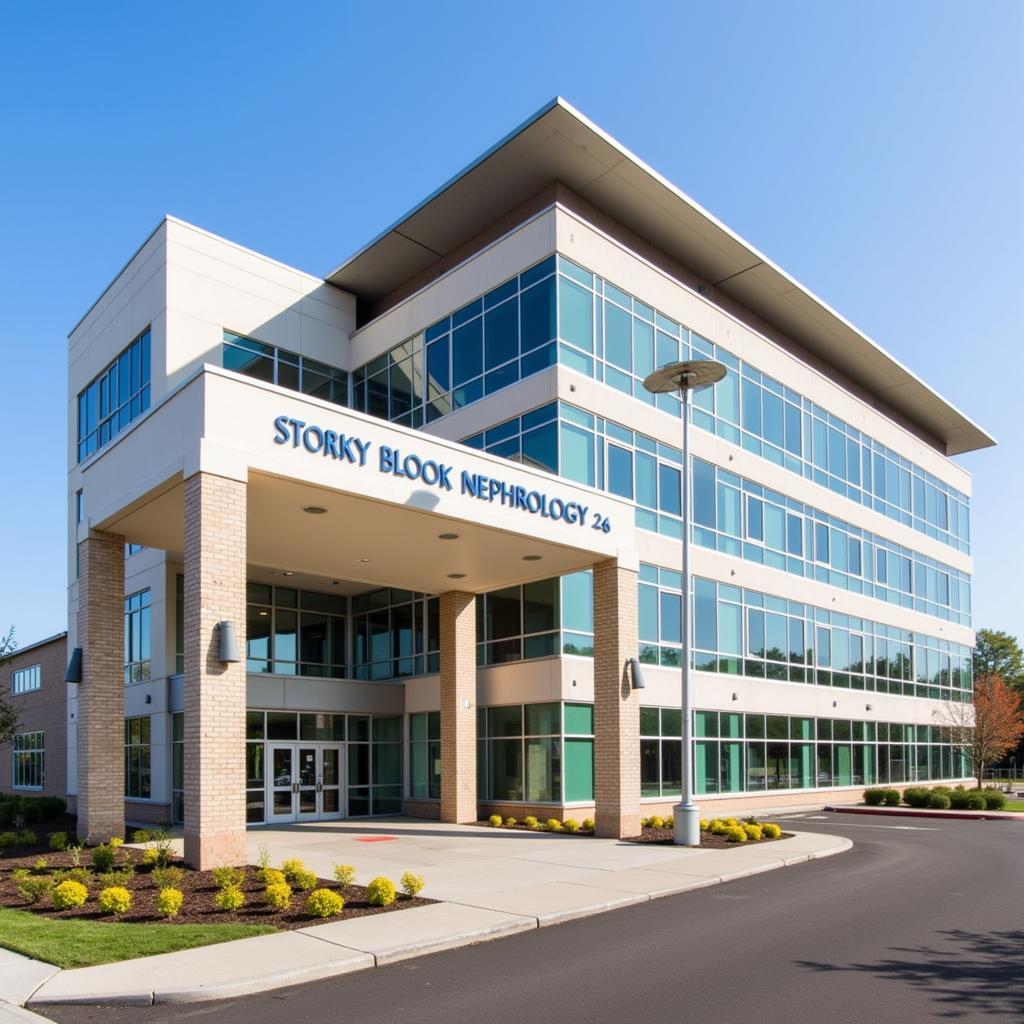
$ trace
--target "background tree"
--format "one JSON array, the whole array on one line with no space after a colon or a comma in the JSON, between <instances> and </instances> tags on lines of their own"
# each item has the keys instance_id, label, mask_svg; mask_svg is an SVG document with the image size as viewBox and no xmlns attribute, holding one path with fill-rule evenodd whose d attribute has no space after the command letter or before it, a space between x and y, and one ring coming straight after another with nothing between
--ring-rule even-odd
<instances>
[{"instance_id":1,"label":"background tree","mask_svg":"<svg viewBox=\"0 0 1024 1024\"><path fill-rule=\"evenodd\" d=\"M18 724L17 714L10 702L4 689L0 688L0 746L9 742L17 730ZM8 662L16 649L16 643L14 639L13 625L5 636L0 636L0 667Z\"/></svg>"},{"instance_id":2,"label":"background tree","mask_svg":"<svg viewBox=\"0 0 1024 1024\"><path fill-rule=\"evenodd\" d=\"M1024 690L1024 653L1016 637L1005 632L981 628L976 635L976 642L973 660L973 671L976 679L998 676L1008 685L1020 690Z\"/></svg>"},{"instance_id":3,"label":"background tree","mask_svg":"<svg viewBox=\"0 0 1024 1024\"><path fill-rule=\"evenodd\" d=\"M941 712L936 712L950 737L950 742L971 760L979 788L983 785L984 769L998 762L1024 737L1024 713L1022 709L1020 692L1006 685L997 674L975 680L974 703L947 702Z\"/></svg>"}]
</instances>

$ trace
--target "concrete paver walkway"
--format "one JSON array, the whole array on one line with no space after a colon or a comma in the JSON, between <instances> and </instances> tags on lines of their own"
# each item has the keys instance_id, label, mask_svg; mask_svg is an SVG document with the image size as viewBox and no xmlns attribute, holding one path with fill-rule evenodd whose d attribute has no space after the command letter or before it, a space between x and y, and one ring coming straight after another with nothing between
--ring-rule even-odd
<instances>
[{"instance_id":1,"label":"concrete paver walkway","mask_svg":"<svg viewBox=\"0 0 1024 1024\"><path fill-rule=\"evenodd\" d=\"M353 864L359 884L383 873L397 880L406 869L426 876L424 895L442 902L397 913L355 919L124 962L65 971L0 951L0 998L14 1004L187 1002L232 997L341 974L461 945L488 940L843 852L853 844L843 838L803 832L781 842L722 850L701 850L400 819L254 829L246 837L251 864L265 846L272 864L297 856L322 877L331 878L335 864Z\"/></svg>"}]
</instances>

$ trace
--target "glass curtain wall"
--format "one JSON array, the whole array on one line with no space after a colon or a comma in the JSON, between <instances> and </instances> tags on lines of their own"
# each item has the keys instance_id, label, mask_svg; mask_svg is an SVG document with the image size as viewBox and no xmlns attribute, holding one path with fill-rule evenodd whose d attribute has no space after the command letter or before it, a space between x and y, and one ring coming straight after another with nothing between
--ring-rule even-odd
<instances>
[{"instance_id":1,"label":"glass curtain wall","mask_svg":"<svg viewBox=\"0 0 1024 1024\"><path fill-rule=\"evenodd\" d=\"M342 370L287 350L230 332L223 331L222 364L225 368L253 378L284 387L343 406L348 406L348 374Z\"/></svg>"}]
</instances>

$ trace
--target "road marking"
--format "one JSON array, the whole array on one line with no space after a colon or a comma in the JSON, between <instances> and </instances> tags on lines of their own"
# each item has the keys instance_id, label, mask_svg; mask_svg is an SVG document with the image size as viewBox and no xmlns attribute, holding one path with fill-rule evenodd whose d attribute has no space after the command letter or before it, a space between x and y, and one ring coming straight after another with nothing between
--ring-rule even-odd
<instances>
[{"instance_id":1,"label":"road marking","mask_svg":"<svg viewBox=\"0 0 1024 1024\"><path fill-rule=\"evenodd\" d=\"M934 827L930 827L899 825L873 825L857 823L835 822L838 828L854 827L899 830L924 831L936 831L940 829Z\"/></svg>"}]
</instances>

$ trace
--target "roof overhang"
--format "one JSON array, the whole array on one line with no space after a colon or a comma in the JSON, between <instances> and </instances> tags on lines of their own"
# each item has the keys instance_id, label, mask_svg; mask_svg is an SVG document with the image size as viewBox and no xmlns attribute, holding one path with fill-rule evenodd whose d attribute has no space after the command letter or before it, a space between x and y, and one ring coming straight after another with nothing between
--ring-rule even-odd
<instances>
[{"instance_id":1,"label":"roof overhang","mask_svg":"<svg viewBox=\"0 0 1024 1024\"><path fill-rule=\"evenodd\" d=\"M673 258L709 281L721 292L770 323L938 441L948 456L995 445L990 435L829 306L564 101L557 97L335 270L327 280L370 304L382 298L555 181L559 181Z\"/></svg>"}]
</instances>

